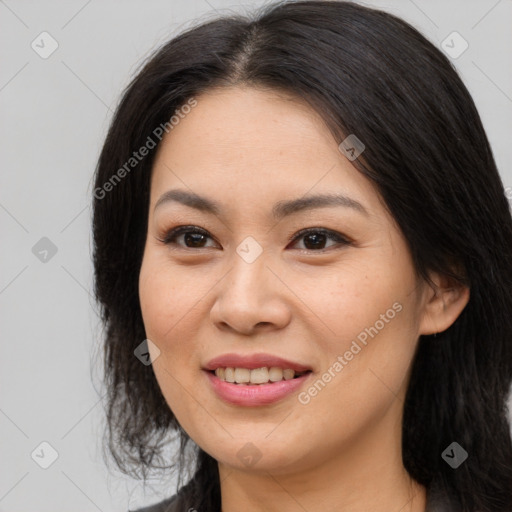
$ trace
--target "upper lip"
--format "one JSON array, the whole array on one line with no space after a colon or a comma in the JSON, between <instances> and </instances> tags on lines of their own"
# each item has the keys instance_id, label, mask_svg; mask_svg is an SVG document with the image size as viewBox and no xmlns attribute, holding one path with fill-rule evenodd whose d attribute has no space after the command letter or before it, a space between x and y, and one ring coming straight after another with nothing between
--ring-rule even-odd
<instances>
[{"instance_id":1,"label":"upper lip","mask_svg":"<svg viewBox=\"0 0 512 512\"><path fill-rule=\"evenodd\" d=\"M311 367L303 364L282 358L271 354L261 353L246 355L241 355L233 353L228 353L216 357L210 360L204 367L205 370L215 370L218 368L227 368L225 367L254 369L264 367L278 367L282 369L292 369L298 372L307 371L312 371Z\"/></svg>"}]
</instances>

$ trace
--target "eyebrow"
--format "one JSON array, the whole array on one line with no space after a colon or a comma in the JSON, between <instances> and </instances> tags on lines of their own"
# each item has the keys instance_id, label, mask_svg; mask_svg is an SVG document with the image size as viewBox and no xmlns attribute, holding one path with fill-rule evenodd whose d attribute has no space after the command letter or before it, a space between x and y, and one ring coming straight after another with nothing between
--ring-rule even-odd
<instances>
[{"instance_id":1,"label":"eyebrow","mask_svg":"<svg viewBox=\"0 0 512 512\"><path fill-rule=\"evenodd\" d=\"M325 207L341 206L350 208L365 215L370 215L365 207L359 202L349 197L339 193L334 194L323 194L298 198L298 199L278 201L272 208L272 215L274 219L278 220L298 212ZM217 202L192 192L176 189L168 191L161 195L155 205L154 210L166 203L172 202L176 202L201 211L215 215L220 217L222 213L222 208Z\"/></svg>"}]
</instances>

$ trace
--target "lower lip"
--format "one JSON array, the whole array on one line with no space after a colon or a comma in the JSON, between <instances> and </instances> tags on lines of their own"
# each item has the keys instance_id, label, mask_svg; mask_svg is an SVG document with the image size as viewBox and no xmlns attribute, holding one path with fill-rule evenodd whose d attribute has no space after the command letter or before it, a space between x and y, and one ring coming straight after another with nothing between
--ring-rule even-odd
<instances>
[{"instance_id":1,"label":"lower lip","mask_svg":"<svg viewBox=\"0 0 512 512\"><path fill-rule=\"evenodd\" d=\"M297 378L272 383L255 385L240 385L224 381L220 379L214 374L206 370L205 372L213 388L213 389L220 398L232 404L243 406L257 406L270 404L282 399L287 396L296 391L302 386L312 373L311 371Z\"/></svg>"}]
</instances>

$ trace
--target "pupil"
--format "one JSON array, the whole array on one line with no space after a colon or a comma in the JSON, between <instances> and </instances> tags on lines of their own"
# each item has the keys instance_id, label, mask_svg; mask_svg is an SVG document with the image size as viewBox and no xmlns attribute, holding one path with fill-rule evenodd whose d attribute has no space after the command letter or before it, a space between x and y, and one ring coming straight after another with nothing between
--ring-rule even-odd
<instances>
[{"instance_id":1,"label":"pupil","mask_svg":"<svg viewBox=\"0 0 512 512\"><path fill-rule=\"evenodd\" d=\"M317 248L320 246L322 246L325 241L326 235L319 233L317 234L310 234L305 236L304 241L306 248L310 249L311 248ZM308 240L313 240L313 245L312 247L308 247L307 239Z\"/></svg>"},{"instance_id":2,"label":"pupil","mask_svg":"<svg viewBox=\"0 0 512 512\"><path fill-rule=\"evenodd\" d=\"M201 247L200 243L202 238L204 238L204 235L200 233L186 233L185 236L185 242L187 246L191 246L189 244L190 241L192 243L192 247Z\"/></svg>"}]
</instances>

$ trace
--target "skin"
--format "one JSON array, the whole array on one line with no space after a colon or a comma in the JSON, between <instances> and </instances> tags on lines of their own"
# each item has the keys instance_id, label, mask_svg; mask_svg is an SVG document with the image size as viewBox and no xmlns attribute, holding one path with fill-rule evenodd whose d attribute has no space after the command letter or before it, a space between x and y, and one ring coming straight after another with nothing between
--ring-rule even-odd
<instances>
[{"instance_id":1,"label":"skin","mask_svg":"<svg viewBox=\"0 0 512 512\"><path fill-rule=\"evenodd\" d=\"M403 402L419 335L444 331L453 323L469 300L469 292L432 273L437 291L416 276L405 240L372 184L354 168L316 112L296 98L281 95L274 91L239 86L214 90L197 97L198 104L163 139L155 159L151 183L148 231L139 281L140 302L147 336L161 352L151 349L154 373L170 408L192 439L219 462L223 512L290 511L425 512L426 489L411 479L402 465L401 434ZM313 366L314 382L348 350L358 334L374 324L397 302L403 307L308 404L299 403L296 393L270 405L251 407L229 405L216 396L201 369L211 358L230 351L242 354L266 352ZM275 202L311 194L341 192L364 205L367 215L342 205L299 212L277 222L269 215ZM215 216L176 202L164 203L154 210L158 198L170 189L188 190L219 202L223 213ZM316 247L307 236L292 240L299 230L310 227L330 229L352 240L344 245L329 238ZM195 245L179 235L170 246L161 241L171 228L181 225L196 225L209 233ZM241 258L235 248L249 235L264 249L252 264ZM262 458L248 466L236 453L250 442Z\"/></svg>"}]
</instances>

